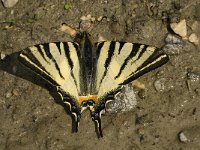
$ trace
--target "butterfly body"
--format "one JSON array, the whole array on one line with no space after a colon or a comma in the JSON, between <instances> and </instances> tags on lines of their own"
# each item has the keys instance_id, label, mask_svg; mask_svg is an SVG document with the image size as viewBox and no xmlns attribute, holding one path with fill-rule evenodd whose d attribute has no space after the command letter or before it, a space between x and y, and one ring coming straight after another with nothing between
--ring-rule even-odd
<instances>
[{"instance_id":1,"label":"butterfly body","mask_svg":"<svg viewBox=\"0 0 200 150\"><path fill-rule=\"evenodd\" d=\"M115 95L121 90L124 85L136 79L142 75L164 64L168 61L169 57L158 48L142 44L111 41L106 41L93 44L90 40L89 36L86 32L82 32L76 35L75 42L59 42L36 45L23 50L19 56L19 60L25 65L56 87L58 92L62 98L63 102L70 106L70 111L74 116L76 124L75 131L78 131L78 126L81 116L81 112L87 109L90 110L92 119L96 122L99 136L103 136L101 128L101 115L105 110L106 104L114 99Z\"/></svg>"}]
</instances>

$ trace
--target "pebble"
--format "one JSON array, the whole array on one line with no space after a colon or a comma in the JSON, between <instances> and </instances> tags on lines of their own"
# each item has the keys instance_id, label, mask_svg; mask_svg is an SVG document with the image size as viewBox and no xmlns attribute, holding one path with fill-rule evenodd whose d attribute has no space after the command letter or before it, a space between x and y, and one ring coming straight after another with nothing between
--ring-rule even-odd
<instances>
[{"instance_id":1,"label":"pebble","mask_svg":"<svg viewBox=\"0 0 200 150\"><path fill-rule=\"evenodd\" d=\"M95 22L96 18L94 17L92 17L91 20L93 22Z\"/></svg>"},{"instance_id":2,"label":"pebble","mask_svg":"<svg viewBox=\"0 0 200 150\"><path fill-rule=\"evenodd\" d=\"M200 141L199 143L200 139L200 126L195 126L182 130L183 131L179 132L178 137L180 141L180 142L185 143L189 143L193 145L197 145L195 146L200 147Z\"/></svg>"},{"instance_id":3,"label":"pebble","mask_svg":"<svg viewBox=\"0 0 200 150\"><path fill-rule=\"evenodd\" d=\"M164 51L169 55L177 55L181 52L180 51L184 46L184 42L181 38L177 36L172 34L168 34L165 40L166 44L163 48Z\"/></svg>"},{"instance_id":4,"label":"pebble","mask_svg":"<svg viewBox=\"0 0 200 150\"><path fill-rule=\"evenodd\" d=\"M129 111L133 109L133 107L134 109L137 103L136 99L136 95L133 89L132 85L126 85L118 95L116 95L115 100L111 102L106 105L106 111L110 113L123 112Z\"/></svg>"},{"instance_id":5,"label":"pebble","mask_svg":"<svg viewBox=\"0 0 200 150\"><path fill-rule=\"evenodd\" d=\"M107 18L106 21L109 22L112 20L109 18Z\"/></svg>"},{"instance_id":6,"label":"pebble","mask_svg":"<svg viewBox=\"0 0 200 150\"><path fill-rule=\"evenodd\" d=\"M179 22L177 23L172 23L170 24L171 28L175 33L179 35L183 38L185 38L187 35L187 29L186 20L184 19Z\"/></svg>"},{"instance_id":7,"label":"pebble","mask_svg":"<svg viewBox=\"0 0 200 150\"><path fill-rule=\"evenodd\" d=\"M81 16L80 20L87 20L87 17L85 16Z\"/></svg>"},{"instance_id":8,"label":"pebble","mask_svg":"<svg viewBox=\"0 0 200 150\"><path fill-rule=\"evenodd\" d=\"M10 14L13 15L14 14L14 10L11 10Z\"/></svg>"},{"instance_id":9,"label":"pebble","mask_svg":"<svg viewBox=\"0 0 200 150\"><path fill-rule=\"evenodd\" d=\"M0 53L0 59L2 60L6 58L6 55L4 53Z\"/></svg>"},{"instance_id":10,"label":"pebble","mask_svg":"<svg viewBox=\"0 0 200 150\"><path fill-rule=\"evenodd\" d=\"M9 8L13 7L18 1L19 0L2 0L2 2L4 6L4 7Z\"/></svg>"},{"instance_id":11,"label":"pebble","mask_svg":"<svg viewBox=\"0 0 200 150\"><path fill-rule=\"evenodd\" d=\"M95 17L92 17L91 14L86 15L88 16L82 16L80 19L83 21L87 20L92 21L92 20L95 21Z\"/></svg>"},{"instance_id":12,"label":"pebble","mask_svg":"<svg viewBox=\"0 0 200 150\"><path fill-rule=\"evenodd\" d=\"M139 81L137 80L135 80L131 82L133 87L137 87L136 88L144 90L145 89L145 85Z\"/></svg>"},{"instance_id":13,"label":"pebble","mask_svg":"<svg viewBox=\"0 0 200 150\"><path fill-rule=\"evenodd\" d=\"M103 17L104 16L100 16L97 18L97 22L98 20L99 22L102 21Z\"/></svg>"},{"instance_id":14,"label":"pebble","mask_svg":"<svg viewBox=\"0 0 200 150\"><path fill-rule=\"evenodd\" d=\"M100 34L98 34L98 42L106 41L105 37L104 37Z\"/></svg>"},{"instance_id":15,"label":"pebble","mask_svg":"<svg viewBox=\"0 0 200 150\"><path fill-rule=\"evenodd\" d=\"M163 49L165 52L166 53L169 55L176 55L180 54L180 52L182 48L182 46L173 44L166 44L163 48Z\"/></svg>"},{"instance_id":16,"label":"pebble","mask_svg":"<svg viewBox=\"0 0 200 150\"><path fill-rule=\"evenodd\" d=\"M19 91L17 89L13 89L12 94L16 96L19 96Z\"/></svg>"},{"instance_id":17,"label":"pebble","mask_svg":"<svg viewBox=\"0 0 200 150\"><path fill-rule=\"evenodd\" d=\"M165 42L168 44L183 44L184 43L182 39L181 39L177 36L173 34L168 34L166 38L165 37Z\"/></svg>"},{"instance_id":18,"label":"pebble","mask_svg":"<svg viewBox=\"0 0 200 150\"><path fill-rule=\"evenodd\" d=\"M196 72L188 72L187 75L187 79L188 79L194 82L198 82L200 78L200 74Z\"/></svg>"},{"instance_id":19,"label":"pebble","mask_svg":"<svg viewBox=\"0 0 200 150\"><path fill-rule=\"evenodd\" d=\"M198 21L194 21L192 25L191 24L191 29L195 32L199 29L200 25Z\"/></svg>"},{"instance_id":20,"label":"pebble","mask_svg":"<svg viewBox=\"0 0 200 150\"><path fill-rule=\"evenodd\" d=\"M92 18L91 14L89 14L85 17L88 19L91 19Z\"/></svg>"},{"instance_id":21,"label":"pebble","mask_svg":"<svg viewBox=\"0 0 200 150\"><path fill-rule=\"evenodd\" d=\"M179 136L179 140L184 143L188 142L189 141L187 137L185 136L184 132L181 131L178 136Z\"/></svg>"},{"instance_id":22,"label":"pebble","mask_svg":"<svg viewBox=\"0 0 200 150\"><path fill-rule=\"evenodd\" d=\"M190 42L196 44L194 45L199 45L199 40L198 36L194 33L193 33L189 36L189 40Z\"/></svg>"},{"instance_id":23,"label":"pebble","mask_svg":"<svg viewBox=\"0 0 200 150\"><path fill-rule=\"evenodd\" d=\"M12 93L11 92L7 92L5 96L6 98L10 98L12 95Z\"/></svg>"},{"instance_id":24,"label":"pebble","mask_svg":"<svg viewBox=\"0 0 200 150\"><path fill-rule=\"evenodd\" d=\"M76 30L75 30L66 24L65 23L61 25L58 30L62 32L64 32L68 34L73 37L75 37L77 33Z\"/></svg>"},{"instance_id":25,"label":"pebble","mask_svg":"<svg viewBox=\"0 0 200 150\"><path fill-rule=\"evenodd\" d=\"M154 82L154 86L157 91L161 92L165 90L165 85L166 79L165 78L161 78L159 79Z\"/></svg>"}]
</instances>

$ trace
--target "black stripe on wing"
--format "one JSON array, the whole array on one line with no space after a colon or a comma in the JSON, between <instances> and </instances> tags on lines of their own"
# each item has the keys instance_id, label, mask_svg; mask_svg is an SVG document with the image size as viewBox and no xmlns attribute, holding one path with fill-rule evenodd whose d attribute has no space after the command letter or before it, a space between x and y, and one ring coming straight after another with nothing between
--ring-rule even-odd
<instances>
[{"instance_id":1,"label":"black stripe on wing","mask_svg":"<svg viewBox=\"0 0 200 150\"><path fill-rule=\"evenodd\" d=\"M49 62L45 57L43 52L40 46L41 45L35 45L35 46L42 57L48 64Z\"/></svg>"},{"instance_id":2,"label":"black stripe on wing","mask_svg":"<svg viewBox=\"0 0 200 150\"><path fill-rule=\"evenodd\" d=\"M50 51L49 43L44 43L46 44L41 44L43 45L44 51L49 59L52 60L61 78L64 79L63 75L61 73L60 66L59 68L58 64L53 56Z\"/></svg>"},{"instance_id":3,"label":"black stripe on wing","mask_svg":"<svg viewBox=\"0 0 200 150\"><path fill-rule=\"evenodd\" d=\"M61 47L60 46L61 42L54 42L56 45L59 51L59 52L61 56Z\"/></svg>"},{"instance_id":4,"label":"black stripe on wing","mask_svg":"<svg viewBox=\"0 0 200 150\"><path fill-rule=\"evenodd\" d=\"M116 43L117 42L111 41L108 52L108 56L106 60L104 65L105 69L105 71L101 79L100 84L101 84L106 75L108 71L108 68L114 54Z\"/></svg>"},{"instance_id":5,"label":"black stripe on wing","mask_svg":"<svg viewBox=\"0 0 200 150\"><path fill-rule=\"evenodd\" d=\"M120 45L119 46L118 54L120 54L121 51L125 43L126 45L126 42L119 42Z\"/></svg>"},{"instance_id":6,"label":"black stripe on wing","mask_svg":"<svg viewBox=\"0 0 200 150\"><path fill-rule=\"evenodd\" d=\"M65 55L68 61L68 63L72 71L74 65L72 60L70 56L70 53L68 44L65 42L63 42L65 53Z\"/></svg>"},{"instance_id":7,"label":"black stripe on wing","mask_svg":"<svg viewBox=\"0 0 200 150\"><path fill-rule=\"evenodd\" d=\"M26 49L22 51L22 52L19 56L18 58L20 62L30 69L35 72L43 78L45 79L54 85L59 86L59 84L53 79L52 79L50 74L42 65L35 56L34 56L29 48L26 48Z\"/></svg>"},{"instance_id":8,"label":"black stripe on wing","mask_svg":"<svg viewBox=\"0 0 200 150\"><path fill-rule=\"evenodd\" d=\"M163 53L163 51L157 48L155 48L155 50L149 58L145 61L144 62L141 66L138 66L137 70L130 75L129 78L124 81L120 84L122 85L126 84L138 78L144 74L153 70L159 67L168 62L169 58L166 54Z\"/></svg>"},{"instance_id":9,"label":"black stripe on wing","mask_svg":"<svg viewBox=\"0 0 200 150\"><path fill-rule=\"evenodd\" d=\"M68 61L68 63L71 69L72 70L74 66L74 64L70 55L70 53L69 46L67 42L63 42L64 47L65 55ZM73 47L74 46L77 53L78 58L80 58L80 54L78 45L76 43L72 42ZM73 79L76 86L77 88L77 85L78 87L77 82L74 75L72 71L71 70L71 75Z\"/></svg>"},{"instance_id":10,"label":"black stripe on wing","mask_svg":"<svg viewBox=\"0 0 200 150\"><path fill-rule=\"evenodd\" d=\"M132 45L132 49L131 52L128 57L127 57L122 65L118 74L115 78L115 79L119 77L123 71L127 64L138 52L141 46L141 44L138 44L136 43ZM120 44L121 46L121 43Z\"/></svg>"},{"instance_id":11,"label":"black stripe on wing","mask_svg":"<svg viewBox=\"0 0 200 150\"><path fill-rule=\"evenodd\" d=\"M97 54L96 52L97 56L97 60L99 58L100 52L104 44L104 42L100 42L102 43L98 43L95 45L97 48Z\"/></svg>"}]
</instances>

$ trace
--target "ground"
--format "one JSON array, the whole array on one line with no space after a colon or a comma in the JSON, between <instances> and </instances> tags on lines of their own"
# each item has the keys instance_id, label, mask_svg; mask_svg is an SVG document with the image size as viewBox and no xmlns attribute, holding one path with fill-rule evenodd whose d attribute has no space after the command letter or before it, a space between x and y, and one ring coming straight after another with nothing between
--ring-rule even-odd
<instances>
[{"instance_id":1,"label":"ground","mask_svg":"<svg viewBox=\"0 0 200 150\"><path fill-rule=\"evenodd\" d=\"M199 35L199 31L192 31L191 26L195 21L200 21L200 4L198 0L118 0L114 1L100 0L91 1L87 0L68 1L60 0L55 1L51 0L33 1L20 0L13 8L6 8L0 3L0 49L1 57L7 55L6 59L1 61L0 68L0 149L27 149L31 150L40 149L50 149L54 150L71 149L105 149L152 150L196 150L200 149L200 107L200 69L199 65L200 59L200 51L199 46L185 40L176 55L170 55L170 61L162 67L139 78L146 88L142 97L136 88L137 98L137 106L130 111L107 114L102 117L102 122L104 137L98 140L95 132L94 125L90 118L89 113L85 112L82 116L78 134L71 133L71 117L67 115L62 106L55 102L48 89L41 79L30 71L19 65L16 59L17 52L29 46L41 43L56 41L71 41L72 39L66 34L57 30L62 23L66 23L73 28L78 29L81 17L90 14L96 18L103 17L101 21L95 21L90 34L95 42L99 33L107 39L147 44L159 47L165 46L165 39L168 33L174 34L168 25L172 22L177 22L182 19L186 19L188 31L188 35L194 32ZM156 81L161 82L162 86L161 90L155 89L154 84ZM186 137L185 141L180 141L179 136L181 132Z\"/></svg>"}]
</instances>

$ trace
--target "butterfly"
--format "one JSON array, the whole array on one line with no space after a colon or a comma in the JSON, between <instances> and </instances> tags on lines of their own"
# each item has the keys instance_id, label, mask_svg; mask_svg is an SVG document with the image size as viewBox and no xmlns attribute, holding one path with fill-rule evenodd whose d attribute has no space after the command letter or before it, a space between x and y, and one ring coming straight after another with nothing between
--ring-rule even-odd
<instances>
[{"instance_id":1,"label":"butterfly","mask_svg":"<svg viewBox=\"0 0 200 150\"><path fill-rule=\"evenodd\" d=\"M69 105L70 111L74 117L75 123L75 132L77 132L81 117L81 113L85 110L89 108L92 120L97 124L97 133L99 137L103 137L101 126L101 115L105 112L106 104L115 99L115 95L122 89L122 87L146 73L159 67L166 63L169 59L168 55L164 53L161 49L151 46L142 44L116 41L105 41L94 43L91 42L89 34L86 32L79 32L76 36L74 42L55 42L42 44L29 47L22 51L19 56L19 61L53 85L57 90L56 92L60 95L63 102Z\"/></svg>"}]
</instances>

